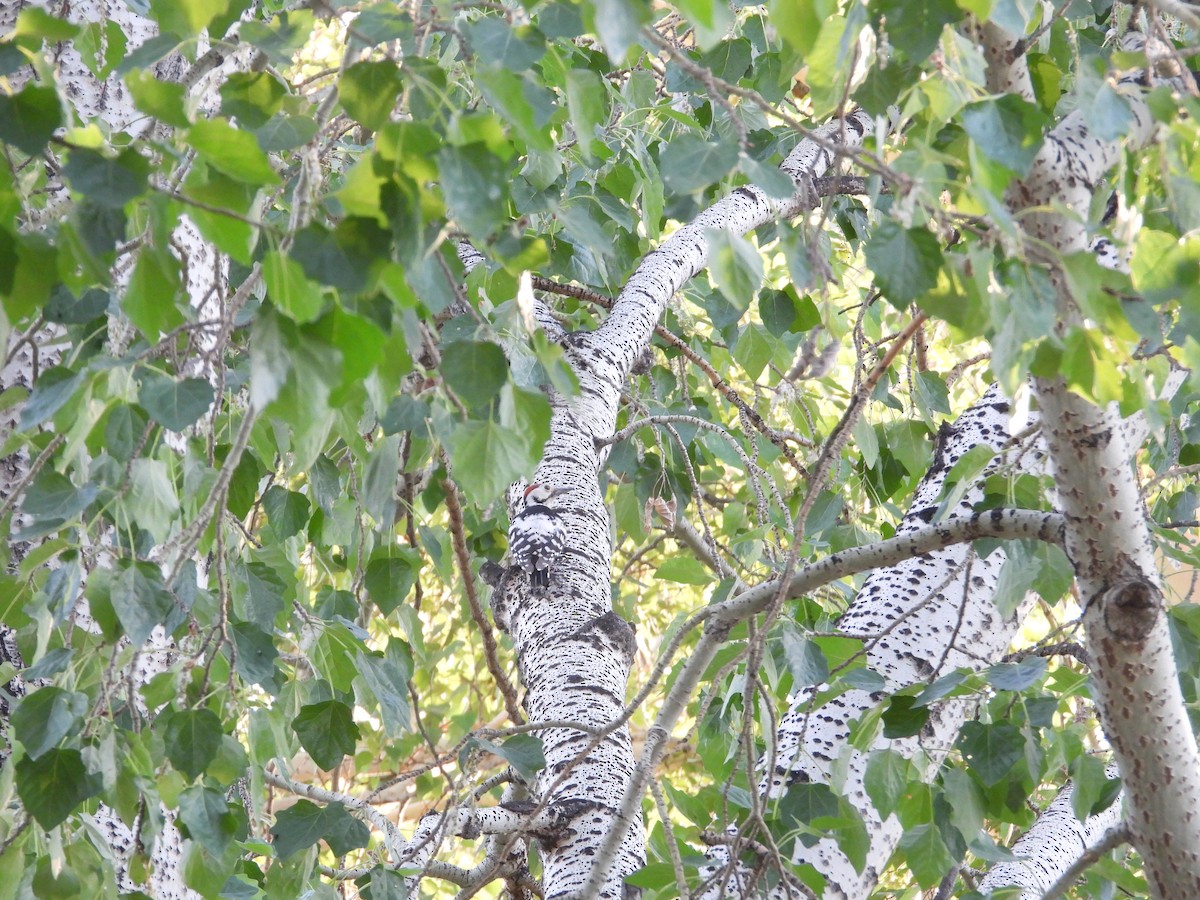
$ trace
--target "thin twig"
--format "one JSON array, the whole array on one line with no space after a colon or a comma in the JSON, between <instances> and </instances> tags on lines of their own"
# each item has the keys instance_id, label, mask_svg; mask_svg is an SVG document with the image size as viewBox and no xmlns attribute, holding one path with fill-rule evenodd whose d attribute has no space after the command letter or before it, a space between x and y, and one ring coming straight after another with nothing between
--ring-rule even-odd
<instances>
[{"instance_id":1,"label":"thin twig","mask_svg":"<svg viewBox=\"0 0 1200 900\"><path fill-rule=\"evenodd\" d=\"M1086 870L1114 848L1131 841L1131 833L1127 824L1123 822L1111 828L1094 844L1086 849L1081 855L1049 888L1044 894L1042 900L1055 900L1066 893Z\"/></svg>"},{"instance_id":2,"label":"thin twig","mask_svg":"<svg viewBox=\"0 0 1200 900\"><path fill-rule=\"evenodd\" d=\"M498 646L491 624L483 610L476 589L465 537L465 529L457 484L448 476L441 482L446 494L447 512L454 551L467 597L472 618L481 635L484 645L486 665L503 697L505 708L511 720L516 724L523 724L525 720L520 708L516 690L500 665L498 657Z\"/></svg>"}]
</instances>

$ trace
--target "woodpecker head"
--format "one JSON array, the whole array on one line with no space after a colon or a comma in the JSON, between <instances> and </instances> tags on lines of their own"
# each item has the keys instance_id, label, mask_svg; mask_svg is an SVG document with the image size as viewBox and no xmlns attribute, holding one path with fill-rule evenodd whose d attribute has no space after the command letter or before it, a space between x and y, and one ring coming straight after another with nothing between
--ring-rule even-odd
<instances>
[{"instance_id":1,"label":"woodpecker head","mask_svg":"<svg viewBox=\"0 0 1200 900\"><path fill-rule=\"evenodd\" d=\"M565 493L565 489L555 487L542 483L535 482L527 486L524 492L524 500L526 506L538 505L545 505L548 501L557 496Z\"/></svg>"}]
</instances>

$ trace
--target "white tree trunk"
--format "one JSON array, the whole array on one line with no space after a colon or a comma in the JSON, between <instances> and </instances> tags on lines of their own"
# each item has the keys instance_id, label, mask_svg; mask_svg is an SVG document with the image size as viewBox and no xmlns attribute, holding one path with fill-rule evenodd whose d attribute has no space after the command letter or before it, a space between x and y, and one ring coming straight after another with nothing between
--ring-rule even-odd
<instances>
[{"instance_id":1,"label":"white tree trunk","mask_svg":"<svg viewBox=\"0 0 1200 900\"><path fill-rule=\"evenodd\" d=\"M992 599L1006 555L1000 548L981 559L968 544L959 544L873 572L836 626L842 634L863 639L869 667L885 677L888 692L931 681L960 667L978 670L999 660L1015 635L1024 608L1003 617ZM865 791L864 778L869 755L852 747L848 740L852 725L878 704L877 698L861 690L851 690L814 709L815 689L799 694L779 725L773 769L759 785L768 796L779 796L790 783L803 782L834 784L864 819L870 840L865 867L859 872L831 837L806 848L798 842L794 862L812 864L826 879L826 898L860 898L871 892L904 831L896 816L881 817ZM934 515L949 470L970 448L983 445L1000 452L1012 434L1010 405L995 386L943 433L933 465L917 489L912 503L897 532L897 536L922 528ZM978 705L972 698L955 698L931 705L929 722L918 736L893 740L878 735L872 749L890 749L914 761L926 777L936 772L962 725ZM981 478L949 514L949 519L969 516L983 493ZM1035 468L1041 455L1036 449L1018 448L1010 458ZM835 767L845 766L840 784L835 777Z\"/></svg>"},{"instance_id":2,"label":"white tree trunk","mask_svg":"<svg viewBox=\"0 0 1200 900\"><path fill-rule=\"evenodd\" d=\"M1131 463L1134 450L1114 409L1102 409L1069 391L1063 379L1037 379L1036 389L1063 511L1067 519L1066 550L1075 568L1092 668L1095 701L1124 781L1127 815L1133 843L1143 857L1151 890L1157 898L1200 896L1200 755L1180 690L1149 529ZM1006 199L1026 234L1066 255L1089 245L1084 223L1094 187L1117 161L1126 143L1136 147L1152 136L1153 122L1136 79L1125 79L1123 94L1133 118L1124 142L1102 140L1090 132L1082 112L1072 113L1049 133L1027 176L1011 186ZM1079 322L1078 308L1059 279L1059 315L1065 323ZM1001 45L1010 40L996 29L988 39Z\"/></svg>"},{"instance_id":3,"label":"white tree trunk","mask_svg":"<svg viewBox=\"0 0 1200 900\"><path fill-rule=\"evenodd\" d=\"M612 549L608 516L596 477L607 451L596 444L614 433L622 387L635 360L644 352L670 298L707 263L709 228L744 233L764 223L799 213L813 203L806 180L822 175L836 161L831 146L859 146L873 124L863 112L821 128L816 139L800 143L781 167L797 180L797 195L785 202L774 201L754 185L742 187L686 225L646 258L619 295L609 318L594 332L561 335L564 352L579 381L579 395L568 402L557 398L550 436L536 479L569 490L563 505L571 546L556 567L548 597L533 597L521 581L510 576L499 585L493 603L497 622L512 634L526 689L525 705L532 720L567 719L601 728L621 715L635 641L630 626L612 611L610 579ZM545 897L618 898L627 895L623 879L645 863L640 808L645 779L636 775L627 730L623 727L597 744L586 733L555 728L542 733L547 764L534 787L534 795L547 805L586 799L592 803L561 841L543 850Z\"/></svg>"}]
</instances>

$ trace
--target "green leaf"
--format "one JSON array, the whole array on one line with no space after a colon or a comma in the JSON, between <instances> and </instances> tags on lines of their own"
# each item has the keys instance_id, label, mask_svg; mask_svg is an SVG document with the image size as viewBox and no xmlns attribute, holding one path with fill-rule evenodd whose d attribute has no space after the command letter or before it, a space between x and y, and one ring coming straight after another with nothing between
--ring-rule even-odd
<instances>
[{"instance_id":1,"label":"green leaf","mask_svg":"<svg viewBox=\"0 0 1200 900\"><path fill-rule=\"evenodd\" d=\"M139 254L129 285L121 302L122 308L141 333L153 342L158 340L159 336L185 321L176 304L176 299L181 289L179 264L169 251L146 247Z\"/></svg>"},{"instance_id":2,"label":"green leaf","mask_svg":"<svg viewBox=\"0 0 1200 900\"><path fill-rule=\"evenodd\" d=\"M882 718L884 725L884 737L891 739L910 737L919 733L929 719L929 708L915 705L913 696L898 695L891 698L887 708L883 713Z\"/></svg>"},{"instance_id":3,"label":"green leaf","mask_svg":"<svg viewBox=\"0 0 1200 900\"><path fill-rule=\"evenodd\" d=\"M353 20L353 34L355 38L362 40L370 46L407 37L413 30L413 23L409 14L398 9L394 3L374 4L365 9Z\"/></svg>"},{"instance_id":4,"label":"green leaf","mask_svg":"<svg viewBox=\"0 0 1200 900\"><path fill-rule=\"evenodd\" d=\"M370 834L368 827L362 822L350 815L342 804L334 802L326 806L326 822L324 838L330 848L336 856L344 855L353 850L363 848L368 845Z\"/></svg>"},{"instance_id":5,"label":"green leaf","mask_svg":"<svg viewBox=\"0 0 1200 900\"><path fill-rule=\"evenodd\" d=\"M297 233L290 255L291 259L299 263L307 277L318 283L327 284L347 293L362 291L369 285L376 269L389 252L390 238L373 219L351 217L341 220L332 232L316 222Z\"/></svg>"},{"instance_id":6,"label":"green leaf","mask_svg":"<svg viewBox=\"0 0 1200 900\"><path fill-rule=\"evenodd\" d=\"M314 13L306 8L282 12L266 23L252 19L239 25L238 35L241 41L259 48L268 54L274 62L284 65L291 65L293 53L305 45L312 35L315 23Z\"/></svg>"},{"instance_id":7,"label":"green leaf","mask_svg":"<svg viewBox=\"0 0 1200 900\"><path fill-rule=\"evenodd\" d=\"M1095 757L1084 754L1074 760L1071 773L1073 780L1072 806L1077 817L1081 820L1100 813L1118 799L1122 783L1120 778L1108 779L1107 768L1103 762Z\"/></svg>"},{"instance_id":8,"label":"green leaf","mask_svg":"<svg viewBox=\"0 0 1200 900\"><path fill-rule=\"evenodd\" d=\"M685 584L702 585L712 584L716 579L712 572L693 557L680 555L667 558L655 569L655 577L660 580Z\"/></svg>"},{"instance_id":9,"label":"green leaf","mask_svg":"<svg viewBox=\"0 0 1200 900\"><path fill-rule=\"evenodd\" d=\"M929 888L939 882L954 864L955 860L943 840L937 825L925 823L908 829L900 840L899 847L910 869L920 885L924 888Z\"/></svg>"},{"instance_id":10,"label":"green leaf","mask_svg":"<svg viewBox=\"0 0 1200 900\"><path fill-rule=\"evenodd\" d=\"M476 143L461 147L445 147L438 154L442 192L451 213L459 225L476 237L486 237L507 218L507 208L509 173L508 167L482 144Z\"/></svg>"},{"instance_id":11,"label":"green leaf","mask_svg":"<svg viewBox=\"0 0 1200 900\"><path fill-rule=\"evenodd\" d=\"M937 46L945 25L957 22L964 16L955 0L923 0L919 6L914 8L907 0L876 0L871 7L886 17L888 37L893 46L909 59L923 61L932 53Z\"/></svg>"},{"instance_id":12,"label":"green leaf","mask_svg":"<svg viewBox=\"0 0 1200 900\"><path fill-rule=\"evenodd\" d=\"M273 485L263 497L263 505L272 528L279 539L284 540L298 533L307 525L310 515L308 498L297 492L288 490L279 485Z\"/></svg>"},{"instance_id":13,"label":"green leaf","mask_svg":"<svg viewBox=\"0 0 1200 900\"><path fill-rule=\"evenodd\" d=\"M459 341L443 347L440 371L448 385L472 408L483 407L496 397L508 378L508 363L503 351L498 345L490 342Z\"/></svg>"},{"instance_id":14,"label":"green leaf","mask_svg":"<svg viewBox=\"0 0 1200 900\"><path fill-rule=\"evenodd\" d=\"M102 778L87 771L80 751L72 749L53 749L35 759L25 757L15 765L16 790L27 812L46 830L54 828L63 822L80 803L99 793L102 788Z\"/></svg>"},{"instance_id":15,"label":"green leaf","mask_svg":"<svg viewBox=\"0 0 1200 900\"><path fill-rule=\"evenodd\" d=\"M245 563L239 561L232 565L234 610L239 617L256 624L265 632L270 632L274 627L275 619L285 606L286 585L271 567L260 561Z\"/></svg>"},{"instance_id":16,"label":"green leaf","mask_svg":"<svg viewBox=\"0 0 1200 900\"><path fill-rule=\"evenodd\" d=\"M150 38L144 42L136 49L125 57L117 67L116 73L121 76L132 71L149 68L169 54L175 52L182 41L179 36L169 31Z\"/></svg>"},{"instance_id":17,"label":"green leaf","mask_svg":"<svg viewBox=\"0 0 1200 900\"><path fill-rule=\"evenodd\" d=\"M156 21L162 30L189 37L197 35L211 23L213 19L225 13L229 6L230 0L149 0Z\"/></svg>"},{"instance_id":18,"label":"green leaf","mask_svg":"<svg viewBox=\"0 0 1200 900\"><path fill-rule=\"evenodd\" d=\"M65 476L51 469L43 469L26 492L21 510L39 524L58 526L72 519L88 507L98 494L96 485L88 483L81 487L76 486Z\"/></svg>"},{"instance_id":19,"label":"green leaf","mask_svg":"<svg viewBox=\"0 0 1200 900\"><path fill-rule=\"evenodd\" d=\"M321 286L307 278L301 265L294 260L272 249L263 257L263 276L267 286L268 296L278 309L290 318L301 323L313 322L320 314L325 302Z\"/></svg>"},{"instance_id":20,"label":"green leaf","mask_svg":"<svg viewBox=\"0 0 1200 900\"><path fill-rule=\"evenodd\" d=\"M186 96L183 84L159 79L152 71L137 71L126 74L124 79L136 106L139 110L160 120L166 124L178 128L186 128L191 124L186 111Z\"/></svg>"},{"instance_id":21,"label":"green leaf","mask_svg":"<svg viewBox=\"0 0 1200 900\"><path fill-rule=\"evenodd\" d=\"M1129 134L1133 116L1128 103L1107 81L1089 73L1090 77L1085 79L1081 76L1087 71L1086 67L1081 67L1080 72L1081 77L1076 89L1082 100L1079 108L1083 115L1089 129L1096 138L1103 141L1119 140Z\"/></svg>"},{"instance_id":22,"label":"green leaf","mask_svg":"<svg viewBox=\"0 0 1200 900\"><path fill-rule=\"evenodd\" d=\"M378 704L385 731L390 738L399 738L411 731L411 713L408 698L408 675L394 659L360 650L357 655L358 675ZM365 705L360 697L360 705Z\"/></svg>"},{"instance_id":23,"label":"green leaf","mask_svg":"<svg viewBox=\"0 0 1200 900\"><path fill-rule=\"evenodd\" d=\"M85 324L104 314L108 308L110 296L107 291L94 288L84 291L82 296L78 298L60 284L54 291L44 310L47 320L65 324Z\"/></svg>"},{"instance_id":24,"label":"green leaf","mask_svg":"<svg viewBox=\"0 0 1200 900\"><path fill-rule=\"evenodd\" d=\"M572 69L566 73L566 92L571 124L586 160L591 164L597 164L607 153L602 139L597 136L597 129L604 130L609 121L609 110L607 92L604 82L596 72L582 69Z\"/></svg>"},{"instance_id":25,"label":"green leaf","mask_svg":"<svg viewBox=\"0 0 1200 900\"><path fill-rule=\"evenodd\" d=\"M271 635L250 622L237 622L230 627L236 651L236 670L248 682L261 685L271 690L279 690L275 685L275 660L279 655Z\"/></svg>"},{"instance_id":26,"label":"green leaf","mask_svg":"<svg viewBox=\"0 0 1200 900\"><path fill-rule=\"evenodd\" d=\"M392 870L383 866L375 866L369 873L369 884L359 883L363 890L362 897L366 900L410 900L410 896L404 877Z\"/></svg>"},{"instance_id":27,"label":"green leaf","mask_svg":"<svg viewBox=\"0 0 1200 900\"><path fill-rule=\"evenodd\" d=\"M72 149L67 159L64 170L73 188L101 206L120 207L147 190L150 164L141 154L130 148L111 159L96 151L81 147Z\"/></svg>"},{"instance_id":28,"label":"green leaf","mask_svg":"<svg viewBox=\"0 0 1200 900\"><path fill-rule=\"evenodd\" d=\"M350 815L341 803L332 803L325 807L320 807L307 800L301 799L292 806L276 814L276 823L271 829L276 853L279 858L284 859L324 839L336 855L342 855L367 845L370 834L367 826Z\"/></svg>"},{"instance_id":29,"label":"green leaf","mask_svg":"<svg viewBox=\"0 0 1200 900\"><path fill-rule=\"evenodd\" d=\"M782 640L788 667L792 674L795 688L819 685L828 679L830 671L829 664L820 646L812 640L802 636L794 629L788 628L783 631Z\"/></svg>"},{"instance_id":30,"label":"green leaf","mask_svg":"<svg viewBox=\"0 0 1200 900\"><path fill-rule=\"evenodd\" d=\"M453 430L448 441L455 479L470 501L485 505L497 499L508 485L532 468L533 461L527 441L521 436L490 420L464 422Z\"/></svg>"},{"instance_id":31,"label":"green leaf","mask_svg":"<svg viewBox=\"0 0 1200 900\"><path fill-rule=\"evenodd\" d=\"M499 744L481 739L476 739L477 744L484 749L501 757L520 775L529 782L536 778L536 773L546 766L546 762L543 751L543 741L532 735L516 735Z\"/></svg>"},{"instance_id":32,"label":"green leaf","mask_svg":"<svg viewBox=\"0 0 1200 900\"><path fill-rule=\"evenodd\" d=\"M363 480L362 505L381 530L389 530L394 523L396 514L396 489L400 466L400 435L390 435L372 448Z\"/></svg>"},{"instance_id":33,"label":"green leaf","mask_svg":"<svg viewBox=\"0 0 1200 900\"><path fill-rule=\"evenodd\" d=\"M1037 579L1041 566L1036 556L1020 543L1006 543L1008 555L1001 569L996 586L993 592L993 602L1002 615L1008 616L1022 603L1026 595L1033 587Z\"/></svg>"},{"instance_id":34,"label":"green leaf","mask_svg":"<svg viewBox=\"0 0 1200 900\"><path fill-rule=\"evenodd\" d=\"M156 720L155 729L161 731L167 756L174 767L190 779L194 779L204 771L216 756L220 747L223 733L220 718L211 710L204 708L196 710L184 710L163 714Z\"/></svg>"},{"instance_id":35,"label":"green leaf","mask_svg":"<svg viewBox=\"0 0 1200 900\"><path fill-rule=\"evenodd\" d=\"M403 88L403 81L399 68L390 60L385 59L359 62L347 68L338 81L338 98L349 115L367 128L376 130L386 122Z\"/></svg>"},{"instance_id":36,"label":"green leaf","mask_svg":"<svg viewBox=\"0 0 1200 900\"><path fill-rule=\"evenodd\" d=\"M187 133L187 141L208 164L232 178L249 184L263 186L278 184L280 179L273 169L264 151L260 148L254 135L247 131L232 127L225 119L204 119L191 126Z\"/></svg>"},{"instance_id":37,"label":"green leaf","mask_svg":"<svg viewBox=\"0 0 1200 900\"><path fill-rule=\"evenodd\" d=\"M897 809L909 781L915 774L913 764L898 752L886 749L875 749L870 754L864 777L864 787L874 806L885 819Z\"/></svg>"},{"instance_id":38,"label":"green leaf","mask_svg":"<svg viewBox=\"0 0 1200 900\"><path fill-rule=\"evenodd\" d=\"M464 25L464 30L473 51L484 61L517 72L528 70L545 55L547 45L544 37L537 29L527 25L513 25L501 16L486 16Z\"/></svg>"},{"instance_id":39,"label":"green leaf","mask_svg":"<svg viewBox=\"0 0 1200 900\"><path fill-rule=\"evenodd\" d=\"M794 196L797 190L796 184L789 175L777 167L760 162L745 153L739 155L738 170L747 176L750 182L764 191L768 197L779 199L788 199Z\"/></svg>"},{"instance_id":40,"label":"green leaf","mask_svg":"<svg viewBox=\"0 0 1200 900\"><path fill-rule=\"evenodd\" d=\"M740 311L746 310L762 285L763 273L762 258L752 243L745 238L722 229L708 231L710 270L720 292L733 307Z\"/></svg>"},{"instance_id":41,"label":"green leaf","mask_svg":"<svg viewBox=\"0 0 1200 900\"><path fill-rule=\"evenodd\" d=\"M237 819L230 811L229 805L221 793L201 785L193 785L181 792L179 799L179 815L191 838L198 841L214 856L221 857L237 832Z\"/></svg>"},{"instance_id":42,"label":"green leaf","mask_svg":"<svg viewBox=\"0 0 1200 900\"><path fill-rule=\"evenodd\" d=\"M708 186L724 177L738 163L739 151L735 141L708 142L696 134L687 133L671 141L662 151L659 161L659 169L668 188L674 193L690 193Z\"/></svg>"},{"instance_id":43,"label":"green leaf","mask_svg":"<svg viewBox=\"0 0 1200 900\"><path fill-rule=\"evenodd\" d=\"M554 134L545 126L546 121L554 112L555 96L526 73L520 74L500 69L490 73L476 85L489 104L509 122L530 148L541 152L532 157L524 172L529 178L530 165L541 162L547 163L551 173L539 187L547 186L554 181L560 169L552 164L559 157L554 152Z\"/></svg>"},{"instance_id":44,"label":"green leaf","mask_svg":"<svg viewBox=\"0 0 1200 900\"><path fill-rule=\"evenodd\" d=\"M641 26L649 20L651 10L649 5L631 0L593 0L594 19L593 27L609 57L616 64L624 60L630 48L639 42Z\"/></svg>"},{"instance_id":45,"label":"green leaf","mask_svg":"<svg viewBox=\"0 0 1200 900\"><path fill-rule=\"evenodd\" d=\"M1037 683L1045 674L1047 667L1046 659L1039 657L1028 657L1017 663L1002 663L994 665L987 670L987 680L997 690L1022 691Z\"/></svg>"},{"instance_id":46,"label":"green leaf","mask_svg":"<svg viewBox=\"0 0 1200 900\"><path fill-rule=\"evenodd\" d=\"M226 508L238 518L244 518L257 499L258 483L264 472L257 459L249 452L244 452L238 462L230 479L226 502Z\"/></svg>"},{"instance_id":47,"label":"green leaf","mask_svg":"<svg viewBox=\"0 0 1200 900\"><path fill-rule=\"evenodd\" d=\"M244 265L251 265L259 229L245 219L256 216L255 196L257 192L256 188L226 176L219 172L205 167L198 167L188 174L182 193L196 203L183 204L187 215L194 220L204 236L220 249Z\"/></svg>"},{"instance_id":48,"label":"green leaf","mask_svg":"<svg viewBox=\"0 0 1200 900\"><path fill-rule=\"evenodd\" d=\"M345 755L353 755L357 741L361 735L358 726L354 723L351 708L340 701L331 700L303 706L291 724L304 748L323 771L331 771L337 767Z\"/></svg>"},{"instance_id":49,"label":"green leaf","mask_svg":"<svg viewBox=\"0 0 1200 900\"><path fill-rule=\"evenodd\" d=\"M987 444L973 446L957 460L945 477L943 487L945 494L940 503L934 519L939 522L947 515L957 510L968 492L978 486L980 477L995 456L995 450Z\"/></svg>"},{"instance_id":50,"label":"green leaf","mask_svg":"<svg viewBox=\"0 0 1200 900\"><path fill-rule=\"evenodd\" d=\"M11 721L15 736L24 746L28 757L36 759L54 747L70 733L77 732L88 709L88 699L85 694L65 691L53 686L45 686L26 695L12 712Z\"/></svg>"},{"instance_id":51,"label":"green leaf","mask_svg":"<svg viewBox=\"0 0 1200 900\"><path fill-rule=\"evenodd\" d=\"M279 110L287 93L286 88L273 76L265 72L233 72L219 90L222 98L221 111L224 116L237 118L242 125L252 130L261 127Z\"/></svg>"},{"instance_id":52,"label":"green leaf","mask_svg":"<svg viewBox=\"0 0 1200 900\"><path fill-rule=\"evenodd\" d=\"M62 112L56 88L30 83L14 95L0 94L0 140L13 145L29 156L39 153L49 140L55 130L63 124Z\"/></svg>"},{"instance_id":53,"label":"green leaf","mask_svg":"<svg viewBox=\"0 0 1200 900\"><path fill-rule=\"evenodd\" d=\"M988 787L998 784L1013 768L1017 761L1023 757L1025 749L1025 738L1018 727L1010 723L985 724L978 722L969 722L964 725L957 744L971 768L978 776L983 784Z\"/></svg>"},{"instance_id":54,"label":"green leaf","mask_svg":"<svg viewBox=\"0 0 1200 900\"><path fill-rule=\"evenodd\" d=\"M942 776L945 798L949 807L949 815L951 822L964 839L971 839L978 835L984 821L984 800L977 782L964 770L956 768L945 768Z\"/></svg>"},{"instance_id":55,"label":"green leaf","mask_svg":"<svg viewBox=\"0 0 1200 900\"><path fill-rule=\"evenodd\" d=\"M779 811L780 817L789 829L804 825L810 826L818 819L839 817L841 805L837 796L828 785L815 783L800 783L789 786L785 794L779 801Z\"/></svg>"},{"instance_id":56,"label":"green leaf","mask_svg":"<svg viewBox=\"0 0 1200 900\"><path fill-rule=\"evenodd\" d=\"M752 47L750 41L745 38L723 41L702 56L699 63L717 77L723 80L736 83L746 72L750 66L752 58Z\"/></svg>"},{"instance_id":57,"label":"green leaf","mask_svg":"<svg viewBox=\"0 0 1200 900\"><path fill-rule=\"evenodd\" d=\"M156 566L146 563L136 563L125 568L115 581L112 591L112 605L123 629L133 645L138 648L146 641L154 627L167 621L175 607L175 601L163 583L161 574Z\"/></svg>"},{"instance_id":58,"label":"green leaf","mask_svg":"<svg viewBox=\"0 0 1200 900\"><path fill-rule=\"evenodd\" d=\"M261 149L267 152L281 152L294 149L307 143L315 136L318 125L312 117L306 116L280 114L253 131Z\"/></svg>"},{"instance_id":59,"label":"green leaf","mask_svg":"<svg viewBox=\"0 0 1200 900\"><path fill-rule=\"evenodd\" d=\"M209 409L214 399L213 387L205 380L197 378L177 380L170 377L148 372L143 378L138 401L155 421L172 431L181 431L193 424Z\"/></svg>"},{"instance_id":60,"label":"green leaf","mask_svg":"<svg viewBox=\"0 0 1200 900\"><path fill-rule=\"evenodd\" d=\"M54 367L45 370L38 378L30 397L21 411L20 428L24 431L31 431L54 416L74 395L85 379L85 372L76 372L64 367Z\"/></svg>"},{"instance_id":61,"label":"green leaf","mask_svg":"<svg viewBox=\"0 0 1200 900\"><path fill-rule=\"evenodd\" d=\"M415 584L420 567L420 558L414 550L402 548L388 547L377 552L367 565L364 582L368 595L384 615L389 615L404 601Z\"/></svg>"},{"instance_id":62,"label":"green leaf","mask_svg":"<svg viewBox=\"0 0 1200 900\"><path fill-rule=\"evenodd\" d=\"M806 56L812 50L825 14L815 3L792 0L771 0L768 7L771 21L785 41L789 44L802 56Z\"/></svg>"},{"instance_id":63,"label":"green leaf","mask_svg":"<svg viewBox=\"0 0 1200 900\"><path fill-rule=\"evenodd\" d=\"M80 34L80 27L73 24L38 7L26 6L19 9L16 24L11 33L12 38L25 38L18 43L26 46L39 45L43 40L53 43L68 41Z\"/></svg>"},{"instance_id":64,"label":"green leaf","mask_svg":"<svg viewBox=\"0 0 1200 900\"><path fill-rule=\"evenodd\" d=\"M743 368L752 380L757 380L778 348L778 344L763 327L755 323L749 323L743 328L733 351L734 358Z\"/></svg>"},{"instance_id":65,"label":"green leaf","mask_svg":"<svg viewBox=\"0 0 1200 900\"><path fill-rule=\"evenodd\" d=\"M864 249L868 265L875 275L878 286L888 300L899 309L903 310L913 301L936 286L938 273L944 263L942 252L934 235L924 228L906 229L891 219L882 222L873 232Z\"/></svg>"},{"instance_id":66,"label":"green leaf","mask_svg":"<svg viewBox=\"0 0 1200 900\"><path fill-rule=\"evenodd\" d=\"M1044 140L1044 131L1048 123L1047 115L1037 106L1013 94L1005 94L1000 97L976 102L965 107L961 114L964 128L982 154L1019 176L1026 175Z\"/></svg>"}]
</instances>

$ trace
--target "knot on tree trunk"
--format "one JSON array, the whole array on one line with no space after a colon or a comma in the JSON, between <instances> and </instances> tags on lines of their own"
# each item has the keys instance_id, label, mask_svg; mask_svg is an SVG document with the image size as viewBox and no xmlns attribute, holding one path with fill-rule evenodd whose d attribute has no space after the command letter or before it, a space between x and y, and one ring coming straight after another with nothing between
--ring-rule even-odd
<instances>
[{"instance_id":1,"label":"knot on tree trunk","mask_svg":"<svg viewBox=\"0 0 1200 900\"><path fill-rule=\"evenodd\" d=\"M547 810L551 817L549 822L542 823L535 833L543 843L552 845L569 837L572 831L572 823L584 816L602 809L601 803L585 798L563 798L550 804Z\"/></svg>"},{"instance_id":2,"label":"knot on tree trunk","mask_svg":"<svg viewBox=\"0 0 1200 900\"><path fill-rule=\"evenodd\" d=\"M1147 638L1157 622L1162 606L1162 593L1154 583L1144 578L1137 578L1117 583L1102 591L1096 599L1100 604L1106 628L1116 639L1125 643L1140 643Z\"/></svg>"},{"instance_id":3,"label":"knot on tree trunk","mask_svg":"<svg viewBox=\"0 0 1200 900\"><path fill-rule=\"evenodd\" d=\"M591 619L570 635L570 639L593 641L600 641L619 652L627 665L631 664L637 649L634 626L615 612L611 610L602 615Z\"/></svg>"}]
</instances>

